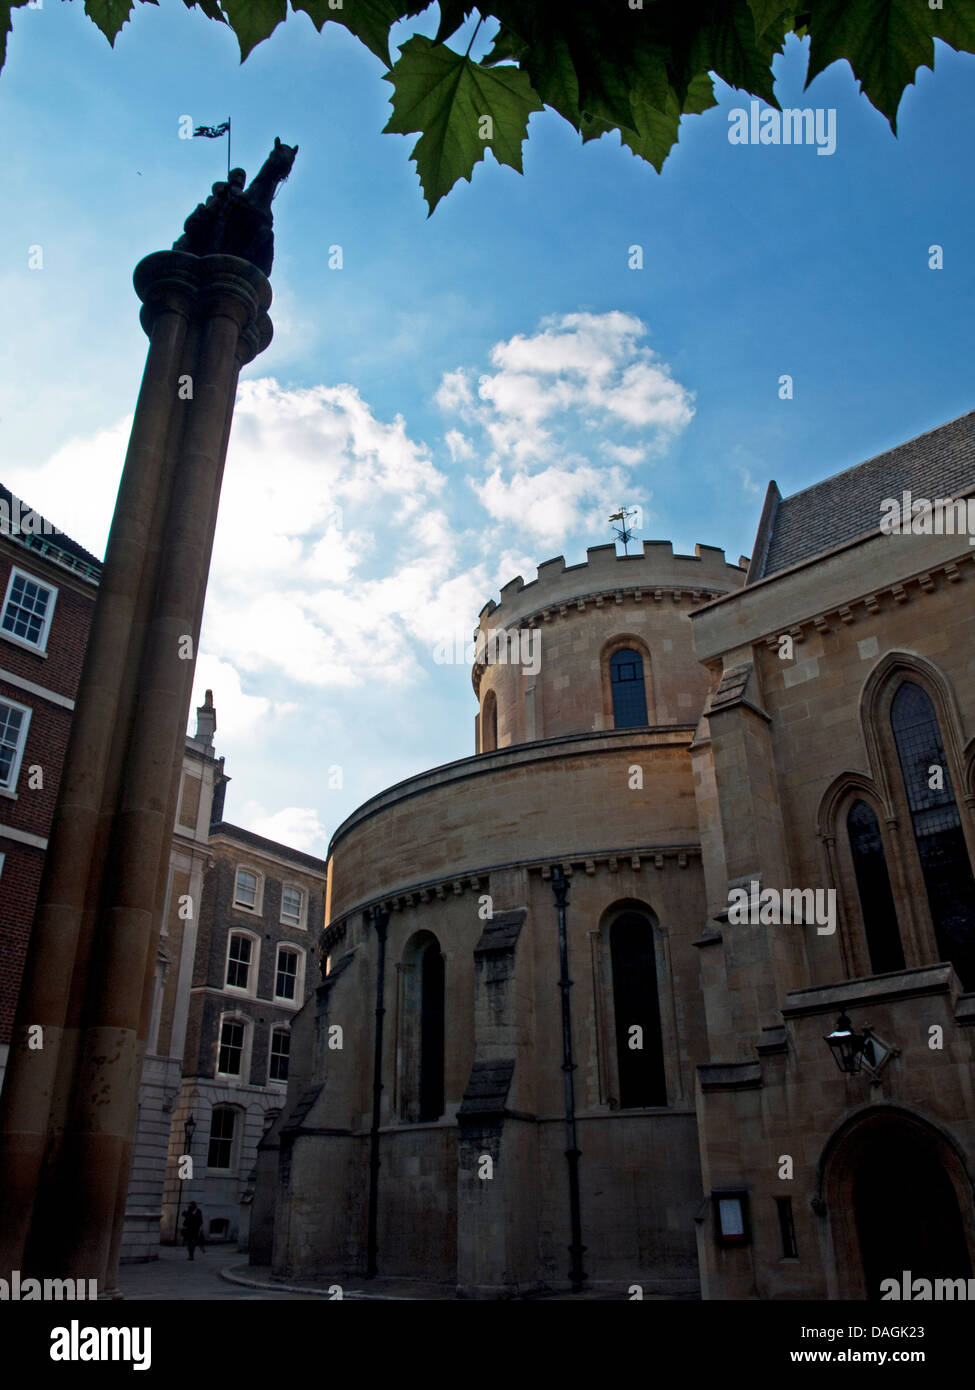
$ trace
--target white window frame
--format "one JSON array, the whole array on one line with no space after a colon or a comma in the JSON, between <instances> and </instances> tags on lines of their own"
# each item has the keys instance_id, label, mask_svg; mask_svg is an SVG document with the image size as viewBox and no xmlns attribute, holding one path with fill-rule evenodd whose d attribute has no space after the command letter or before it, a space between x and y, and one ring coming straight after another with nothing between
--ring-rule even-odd
<instances>
[{"instance_id":1,"label":"white window frame","mask_svg":"<svg viewBox=\"0 0 975 1390\"><path fill-rule=\"evenodd\" d=\"M240 1164L242 1120L247 1118L245 1112L238 1106L228 1104L224 1102L218 1102L212 1106L211 1110L209 1130L207 1137L207 1159L206 1172L216 1174L236 1173ZM231 1164L226 1168L214 1167L209 1164L209 1151L213 1125L213 1115L218 1110L231 1112L234 1117L234 1125L233 1136L231 1140Z\"/></svg>"},{"instance_id":2,"label":"white window frame","mask_svg":"<svg viewBox=\"0 0 975 1390\"><path fill-rule=\"evenodd\" d=\"M279 942L276 949L274 967L273 996L274 1002L299 1009L303 1002L305 952L299 947L289 942ZM297 961L295 975L295 993L293 998L288 998L277 993L277 985L278 963L282 952L287 952L297 956Z\"/></svg>"},{"instance_id":3,"label":"white window frame","mask_svg":"<svg viewBox=\"0 0 975 1390\"><path fill-rule=\"evenodd\" d=\"M228 932L223 979L223 991L241 997L253 998L257 997L261 942L259 937L254 932L233 926ZM251 940L252 950L248 971L248 984L246 988L228 984L231 945L234 937L243 937Z\"/></svg>"},{"instance_id":4,"label":"white window frame","mask_svg":"<svg viewBox=\"0 0 975 1390\"><path fill-rule=\"evenodd\" d=\"M219 1019L216 1044L215 1077L237 1082L241 1084L250 1084L253 1029L253 1021L237 1011L228 1011L221 1014ZM243 1041L241 1051L241 1068L239 1073L221 1072L220 1067L220 1053L223 1027L228 1022L240 1023L244 1029Z\"/></svg>"},{"instance_id":5,"label":"white window frame","mask_svg":"<svg viewBox=\"0 0 975 1390\"><path fill-rule=\"evenodd\" d=\"M33 709L2 695L0 699L0 703L22 713L25 717L22 721L18 744L15 750L10 770L10 779L7 785L0 784L0 794L4 793L9 796L16 796L16 789L26 745Z\"/></svg>"},{"instance_id":6,"label":"white window frame","mask_svg":"<svg viewBox=\"0 0 975 1390\"><path fill-rule=\"evenodd\" d=\"M281 887L281 902L279 919L281 924L296 930L307 930L307 922L308 893L303 886L291 881L283 881ZM296 923L284 916L284 894L287 889L292 889L300 895L299 919Z\"/></svg>"},{"instance_id":7,"label":"white window frame","mask_svg":"<svg viewBox=\"0 0 975 1390\"><path fill-rule=\"evenodd\" d=\"M269 1031L267 1065L266 1073L268 1085L286 1089L289 1081L272 1078L270 1072L274 1036L276 1032L283 1032L289 1037L289 1079L290 1077L290 1063L291 1059L290 1044L291 1030L286 1024L277 1023L272 1025Z\"/></svg>"},{"instance_id":8,"label":"white window frame","mask_svg":"<svg viewBox=\"0 0 975 1390\"><path fill-rule=\"evenodd\" d=\"M12 566L2 607L0 607L0 637L37 654L46 655L48 639L59 589L47 581L16 566ZM6 630L1 623L11 598L13 586L18 576L48 591L50 598L39 639L36 643Z\"/></svg>"},{"instance_id":9,"label":"white window frame","mask_svg":"<svg viewBox=\"0 0 975 1390\"><path fill-rule=\"evenodd\" d=\"M235 911L242 912L252 916L260 916L263 911L264 873L251 863L241 862L236 865L234 872L233 907ZM238 890L238 879L241 871L249 873L255 876L257 880L255 896L255 902L253 906L239 901L237 896Z\"/></svg>"}]
</instances>

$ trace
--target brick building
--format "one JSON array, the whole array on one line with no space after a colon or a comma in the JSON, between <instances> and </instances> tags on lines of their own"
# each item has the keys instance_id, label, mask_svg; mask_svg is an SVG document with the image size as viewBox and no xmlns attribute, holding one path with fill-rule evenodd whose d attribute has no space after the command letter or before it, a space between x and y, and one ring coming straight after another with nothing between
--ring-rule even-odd
<instances>
[{"instance_id":1,"label":"brick building","mask_svg":"<svg viewBox=\"0 0 975 1390\"><path fill-rule=\"evenodd\" d=\"M336 829L328 854L327 972L296 1019L287 1100L261 1145L251 1258L270 1258L277 1273L360 1277L371 1272L439 1281L471 1297L575 1285L722 1299L876 1297L884 1277L967 1278L975 1255L975 876L975 412L785 499L771 484L751 561L729 566L719 550L675 557L667 543L646 543L638 556L597 546L581 566L547 561L531 583L515 578L480 614L480 636L507 635L506 657L476 663L477 752L377 794ZM911 499L958 502L914 515ZM887 524L906 492L906 528Z\"/></svg>"},{"instance_id":2,"label":"brick building","mask_svg":"<svg viewBox=\"0 0 975 1390\"><path fill-rule=\"evenodd\" d=\"M218 819L208 830L209 861L197 926L192 988L188 994L181 1085L174 1109L163 1202L163 1239L172 1239L177 1227L177 1211L194 1199L203 1211L208 1239L247 1241L257 1144L284 1102L290 1061L290 1033L293 1017L314 988L319 937L324 918L325 862ZM185 1153L193 1159L193 1178L180 1181L178 1161ZM194 1128L187 1144L185 1127L191 1116Z\"/></svg>"},{"instance_id":3,"label":"brick building","mask_svg":"<svg viewBox=\"0 0 975 1390\"><path fill-rule=\"evenodd\" d=\"M0 1084L5 1065L39 884L101 568L99 560L0 486L0 801Z\"/></svg>"},{"instance_id":4,"label":"brick building","mask_svg":"<svg viewBox=\"0 0 975 1390\"><path fill-rule=\"evenodd\" d=\"M138 1115L121 1250L122 1261L157 1259L162 1217L162 1195L173 1115L180 1089L205 874L210 864L209 836L212 810L223 805L227 780L223 758L217 759L214 752L216 716L211 692L207 690L204 705L197 708L195 736L186 739L162 926L156 950L155 980L141 1079Z\"/></svg>"},{"instance_id":5,"label":"brick building","mask_svg":"<svg viewBox=\"0 0 975 1390\"><path fill-rule=\"evenodd\" d=\"M47 844L101 570L99 560L0 486L0 935L0 1086L6 1059ZM139 1109L121 1251L123 1261L156 1258L163 1219L163 1188L174 1116L178 1117L188 1030L192 1022L192 1076L198 1073L201 1027L192 1010L194 981L211 978L212 902L204 890L205 875L213 864L223 863L228 833L247 839L249 832L220 826L219 854L211 848L211 816L221 817L227 782L223 760L214 753L216 715L210 691L196 713L196 730L186 741L140 1090ZM323 914L322 862L254 836L248 854L257 854L267 881L267 910L277 903L276 935L296 937L282 901L281 870L303 892L298 940L302 966L293 1000L272 1000L267 1012L279 1024L277 1073L287 1074L283 1049L287 1021L312 979L304 967L304 942L317 936ZM265 1060L263 1084L256 1079L247 1092L252 1104L263 1094L266 1109L281 1098L281 1080L268 1081L269 1062ZM265 951L262 985L274 989L273 968ZM238 1234L236 1188L226 1235ZM264 1022L257 1024L262 1048L271 1044ZM253 1166L253 1145L244 1144L240 1154ZM204 1188L197 1198L207 1205Z\"/></svg>"}]
</instances>

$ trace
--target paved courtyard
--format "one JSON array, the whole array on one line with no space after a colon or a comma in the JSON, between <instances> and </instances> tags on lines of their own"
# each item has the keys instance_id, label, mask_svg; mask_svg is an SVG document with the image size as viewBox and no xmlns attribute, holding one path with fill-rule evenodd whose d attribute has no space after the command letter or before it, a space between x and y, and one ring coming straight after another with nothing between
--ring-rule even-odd
<instances>
[{"instance_id":1,"label":"paved courtyard","mask_svg":"<svg viewBox=\"0 0 975 1390\"><path fill-rule=\"evenodd\" d=\"M315 1300L317 1295L255 1289L229 1282L221 1277L220 1271L229 1267L246 1267L246 1255L229 1245L208 1247L205 1254L197 1253L193 1261L188 1260L185 1249L181 1247L159 1246L159 1260L119 1266L118 1286L126 1299L145 1300L224 1300L228 1299Z\"/></svg>"},{"instance_id":2,"label":"paved courtyard","mask_svg":"<svg viewBox=\"0 0 975 1390\"><path fill-rule=\"evenodd\" d=\"M136 1300L258 1300L317 1301L330 1298L332 1285L325 1279L275 1287L268 1268L248 1265L246 1253L230 1245L210 1246L190 1262L183 1247L160 1246L157 1261L120 1266L117 1285L125 1298ZM370 1281L357 1277L342 1285L342 1298L351 1301L454 1301L453 1287L407 1279L379 1278ZM623 1290L589 1289L578 1295L563 1291L533 1295L533 1299L576 1301L622 1301L629 1296ZM669 1296L646 1293L645 1301L698 1301L698 1295Z\"/></svg>"}]
</instances>

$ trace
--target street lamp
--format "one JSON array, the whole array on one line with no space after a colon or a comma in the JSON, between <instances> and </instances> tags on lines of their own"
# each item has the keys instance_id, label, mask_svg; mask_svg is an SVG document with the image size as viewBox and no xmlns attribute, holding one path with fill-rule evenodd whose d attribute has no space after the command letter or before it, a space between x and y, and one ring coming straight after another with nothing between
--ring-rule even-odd
<instances>
[{"instance_id":1,"label":"street lamp","mask_svg":"<svg viewBox=\"0 0 975 1390\"><path fill-rule=\"evenodd\" d=\"M178 1159L179 1177L179 1188L174 1237L174 1245L179 1243L179 1224L183 1190L183 1165L182 1158L187 1155L191 1156L191 1149L193 1136L196 1126L195 1120L191 1112L184 1124L184 1154Z\"/></svg>"},{"instance_id":2,"label":"street lamp","mask_svg":"<svg viewBox=\"0 0 975 1390\"><path fill-rule=\"evenodd\" d=\"M844 1011L839 1017L833 1031L824 1038L830 1048L840 1070L845 1074L852 1075L860 1071L866 1049L870 1043L869 1028L862 1033L855 1032L851 1022Z\"/></svg>"}]
</instances>

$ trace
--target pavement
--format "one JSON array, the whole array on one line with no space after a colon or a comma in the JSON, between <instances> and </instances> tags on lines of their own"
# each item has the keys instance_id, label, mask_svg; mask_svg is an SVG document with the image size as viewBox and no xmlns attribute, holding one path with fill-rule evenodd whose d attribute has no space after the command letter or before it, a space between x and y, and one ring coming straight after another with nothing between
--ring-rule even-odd
<instances>
[{"instance_id":1,"label":"pavement","mask_svg":"<svg viewBox=\"0 0 975 1390\"><path fill-rule=\"evenodd\" d=\"M342 1299L361 1300L402 1301L455 1299L453 1287L402 1279L351 1280L345 1285L338 1285L335 1280L306 1281L299 1284L272 1280L269 1267L249 1265L245 1254L232 1244L211 1244L202 1252L198 1250L190 1261L184 1247L161 1245L157 1260L121 1265L118 1272L117 1287L125 1299L144 1301L260 1300L316 1301L334 1299L340 1287Z\"/></svg>"},{"instance_id":2,"label":"pavement","mask_svg":"<svg viewBox=\"0 0 975 1390\"><path fill-rule=\"evenodd\" d=\"M144 1301L266 1300L305 1301L335 1300L338 1288L344 1301L455 1301L456 1295L453 1286L407 1279L351 1277L345 1284L326 1279L291 1282L273 1280L269 1267L249 1265L246 1254L231 1244L219 1245L210 1244L190 1262L183 1247L160 1246L158 1260L119 1266L117 1287L125 1299ZM528 1296L533 1299L585 1301L619 1301L627 1298L626 1292L589 1289L579 1294L559 1290ZM674 1295L646 1295L647 1300L672 1300ZM678 1299L697 1299L700 1295L677 1295Z\"/></svg>"},{"instance_id":3,"label":"pavement","mask_svg":"<svg viewBox=\"0 0 975 1390\"><path fill-rule=\"evenodd\" d=\"M197 1251L193 1260L189 1260L184 1247L160 1246L158 1260L120 1265L118 1272L117 1287L125 1299L145 1301L253 1299L269 1300L314 1300L317 1295L259 1289L229 1282L221 1276L227 1266L242 1266L246 1271L246 1256L233 1245L211 1245L202 1253Z\"/></svg>"}]
</instances>

